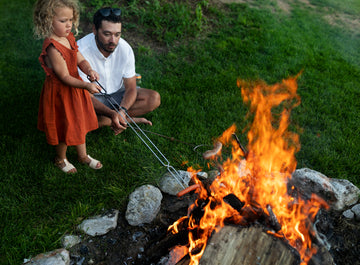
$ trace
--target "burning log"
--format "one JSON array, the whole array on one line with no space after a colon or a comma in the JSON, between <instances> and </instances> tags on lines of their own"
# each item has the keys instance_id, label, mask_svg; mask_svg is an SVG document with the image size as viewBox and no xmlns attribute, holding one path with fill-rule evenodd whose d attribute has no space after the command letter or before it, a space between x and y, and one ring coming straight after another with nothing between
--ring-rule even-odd
<instances>
[{"instance_id":1,"label":"burning log","mask_svg":"<svg viewBox=\"0 0 360 265\"><path fill-rule=\"evenodd\" d=\"M221 264L234 265L238 264L247 265L259 264L266 265L275 265L273 264L290 265L299 264L300 260L298 253L289 247L282 241L264 232L261 227L257 227L253 226L249 228L242 228L231 226L224 226L218 233L214 234L210 240L200 261L200 265L214 265Z\"/></svg>"},{"instance_id":2,"label":"burning log","mask_svg":"<svg viewBox=\"0 0 360 265\"><path fill-rule=\"evenodd\" d=\"M245 204L245 203L240 200L233 194L228 194L223 198L225 202L240 213Z\"/></svg>"},{"instance_id":3,"label":"burning log","mask_svg":"<svg viewBox=\"0 0 360 265\"><path fill-rule=\"evenodd\" d=\"M209 241L199 264L202 265L236 265L240 264L245 265L252 265L257 264L268 265L272 265L276 264L280 265L295 265L300 264L300 258L297 252L281 240L274 237L264 232L261 227L257 227L253 226L248 228L243 228L236 226L224 226L219 232L214 234ZM189 264L189 258L185 257L184 259L177 263L177 265L185 265Z\"/></svg>"},{"instance_id":4,"label":"burning log","mask_svg":"<svg viewBox=\"0 0 360 265\"><path fill-rule=\"evenodd\" d=\"M249 224L261 219L263 219L268 227L277 232L281 230L281 225L279 222L270 205L267 205L266 209L268 214L263 211L259 205L253 202L248 206L244 207L245 203L240 200L233 194L229 194L223 198L225 202L231 206L236 210L244 217L245 221L243 225Z\"/></svg>"},{"instance_id":5,"label":"burning log","mask_svg":"<svg viewBox=\"0 0 360 265\"><path fill-rule=\"evenodd\" d=\"M260 225L243 228L238 226L227 225L218 232L213 234L208 243L201 259L198 265L239 265L253 265L257 264L266 265L297 265L302 264L299 253L282 239L274 237L270 234L266 233ZM319 247L317 254L312 257L308 264L311 265L320 265L324 264L331 265L335 264L330 254L325 247ZM190 258L188 254L175 265L186 265L190 264Z\"/></svg>"},{"instance_id":6,"label":"burning log","mask_svg":"<svg viewBox=\"0 0 360 265\"><path fill-rule=\"evenodd\" d=\"M266 205L268 206L266 208L269 214L269 218L266 220L269 220L269 225L274 228L274 231L277 232L281 230L281 225L278 220L272 209L270 205Z\"/></svg>"},{"instance_id":7,"label":"burning log","mask_svg":"<svg viewBox=\"0 0 360 265\"><path fill-rule=\"evenodd\" d=\"M243 223L240 225L248 225L253 223L256 221L262 221L270 229L274 230L275 233L281 230L281 225L279 222L270 205L267 205L266 209L268 214L254 201L249 205L245 206L245 203L240 200L236 195L230 193L223 198L223 200L239 213L244 219ZM202 204L192 209L192 212L198 212L198 217L202 215L203 211L202 208L208 203L203 201ZM189 187L189 191L198 188L197 184ZM187 189L183 190L186 194Z\"/></svg>"},{"instance_id":8,"label":"burning log","mask_svg":"<svg viewBox=\"0 0 360 265\"><path fill-rule=\"evenodd\" d=\"M151 247L146 250L146 254L150 263L158 262L159 261L161 257L165 256L168 254L169 250L178 245L181 245L186 246L188 243L188 231L185 229L181 229L178 233L174 234L172 233L168 233L166 237L162 240L158 242L154 242L153 244L149 244ZM184 224L186 224L186 220L185 219Z\"/></svg>"},{"instance_id":9,"label":"burning log","mask_svg":"<svg viewBox=\"0 0 360 265\"><path fill-rule=\"evenodd\" d=\"M153 245L148 249L145 252L148 258L149 262L155 262L160 261L161 257L165 256L169 253L169 249L179 244L182 245L182 244L186 245L188 241L187 236L187 234L184 230L183 232L176 234L169 235L162 241L158 243Z\"/></svg>"}]
</instances>

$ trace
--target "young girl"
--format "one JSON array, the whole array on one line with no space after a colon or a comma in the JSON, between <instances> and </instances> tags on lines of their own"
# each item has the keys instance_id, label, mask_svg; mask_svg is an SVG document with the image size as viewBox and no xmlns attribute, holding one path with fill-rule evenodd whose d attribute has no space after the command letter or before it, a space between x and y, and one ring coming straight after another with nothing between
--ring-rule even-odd
<instances>
[{"instance_id":1,"label":"young girl","mask_svg":"<svg viewBox=\"0 0 360 265\"><path fill-rule=\"evenodd\" d=\"M71 31L73 26L76 32L78 27L79 17L78 5L76 0L38 0L35 5L34 14L35 34L41 38L45 38L41 54L39 60L46 74L46 77L41 94L40 99L38 119L38 129L45 132L48 144L55 146L56 154L55 163L64 173L74 173L78 170L66 159L67 146L75 146L78 156L78 160L82 163L88 164L91 168L96 169L102 168L102 164L97 160L92 158L87 154L85 140L87 132L98 128L97 118L94 109L89 93L98 93L101 88L94 83L84 82L79 76L77 68L78 67L93 80L99 79L99 74L92 70L90 65L78 50L74 35Z\"/></svg>"}]
</instances>

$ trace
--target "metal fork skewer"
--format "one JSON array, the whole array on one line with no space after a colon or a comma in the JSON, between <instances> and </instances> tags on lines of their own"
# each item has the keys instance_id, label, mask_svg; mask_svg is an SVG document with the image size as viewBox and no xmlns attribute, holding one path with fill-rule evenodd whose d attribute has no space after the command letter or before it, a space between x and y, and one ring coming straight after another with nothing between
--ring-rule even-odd
<instances>
[{"instance_id":1,"label":"metal fork skewer","mask_svg":"<svg viewBox=\"0 0 360 265\"><path fill-rule=\"evenodd\" d=\"M94 81L104 90L99 92L106 97L105 98L114 110L125 120L127 124L135 133L138 137L146 146L153 154L162 165L167 168L168 171L175 180L185 189L188 185L175 168L173 167L165 156L158 148L149 138L145 133L131 117L127 112L126 108L121 107L119 103L110 95L109 95L104 87L96 80ZM124 110L126 117L118 110L120 109ZM88 77L89 81L91 81L89 75ZM126 119L128 118L131 122Z\"/></svg>"}]
</instances>

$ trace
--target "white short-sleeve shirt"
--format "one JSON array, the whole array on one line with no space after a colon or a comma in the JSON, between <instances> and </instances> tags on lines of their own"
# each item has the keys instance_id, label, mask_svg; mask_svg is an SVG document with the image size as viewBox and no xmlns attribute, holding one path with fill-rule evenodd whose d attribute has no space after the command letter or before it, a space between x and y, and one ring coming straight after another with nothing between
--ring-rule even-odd
<instances>
[{"instance_id":1,"label":"white short-sleeve shirt","mask_svg":"<svg viewBox=\"0 0 360 265\"><path fill-rule=\"evenodd\" d=\"M135 59L133 51L131 47L124 39L120 38L118 45L114 51L106 59L96 46L95 36L92 32L84 37L77 41L79 48L79 50L84 57L90 64L93 70L99 73L100 77L99 82L106 90L110 94L124 88L123 85L123 78L130 78L135 76ZM79 74L84 81L88 81L87 77L79 68Z\"/></svg>"}]
</instances>

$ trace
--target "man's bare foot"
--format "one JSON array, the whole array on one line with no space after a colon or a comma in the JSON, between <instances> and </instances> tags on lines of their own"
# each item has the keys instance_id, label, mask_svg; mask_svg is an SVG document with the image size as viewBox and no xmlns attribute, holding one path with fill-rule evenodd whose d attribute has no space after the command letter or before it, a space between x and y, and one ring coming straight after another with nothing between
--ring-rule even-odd
<instances>
[{"instance_id":1,"label":"man's bare foot","mask_svg":"<svg viewBox=\"0 0 360 265\"><path fill-rule=\"evenodd\" d=\"M135 117L131 119L137 124L146 124L152 126L152 122L149 120L145 118L141 117ZM112 130L113 130L115 135L117 135L123 132L126 128L116 128L113 124L110 126ZM131 122L132 124L132 121L128 121Z\"/></svg>"},{"instance_id":2,"label":"man's bare foot","mask_svg":"<svg viewBox=\"0 0 360 265\"><path fill-rule=\"evenodd\" d=\"M146 124L152 126L152 122L151 121L146 119L147 118L139 117L135 117L133 118L132 118L135 123L140 124Z\"/></svg>"}]
</instances>

